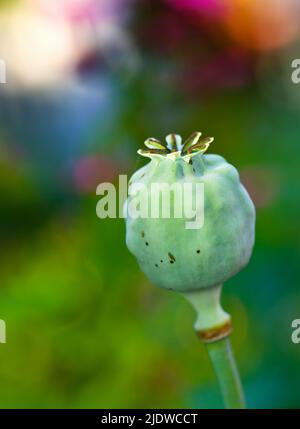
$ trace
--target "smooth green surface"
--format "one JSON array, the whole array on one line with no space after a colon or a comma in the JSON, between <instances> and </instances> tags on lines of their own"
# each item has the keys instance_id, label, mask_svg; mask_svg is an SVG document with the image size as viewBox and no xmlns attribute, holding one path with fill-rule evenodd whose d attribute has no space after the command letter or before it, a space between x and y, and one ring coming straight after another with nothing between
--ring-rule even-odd
<instances>
[{"instance_id":1,"label":"smooth green surface","mask_svg":"<svg viewBox=\"0 0 300 429\"><path fill-rule=\"evenodd\" d=\"M136 257L142 270L153 283L160 287L180 291L191 291L214 286L223 282L238 272L247 264L252 252L254 242L255 208L246 190L240 182L237 170L221 156L212 154L204 155L199 154L193 157L192 165L179 158L174 160L157 156L144 167L136 172L131 179L132 186L140 182L147 187L149 214L147 218L134 218L129 215L126 221L126 242L129 249ZM196 229L186 229L187 217L175 218L174 214L178 203L171 192L170 209L171 218L163 219L161 211L158 218L152 218L149 213L156 195L162 205L162 192L153 189L153 184L165 184L170 185L188 183L193 185L192 192L192 201L195 206L197 190L195 184L203 184L204 194L204 225ZM127 202L128 207L136 197L130 195ZM174 255L174 262L170 261L169 254ZM141 190L138 194L145 195L145 191Z\"/></svg>"},{"instance_id":2,"label":"smooth green surface","mask_svg":"<svg viewBox=\"0 0 300 429\"><path fill-rule=\"evenodd\" d=\"M245 408L245 401L242 387L237 367L233 353L229 337L227 337L218 341L205 344L213 367L217 377L224 402L226 408L235 409Z\"/></svg>"},{"instance_id":3,"label":"smooth green surface","mask_svg":"<svg viewBox=\"0 0 300 429\"><path fill-rule=\"evenodd\" d=\"M200 290L187 293L183 293L184 297L191 303L195 310L197 316L196 321L193 328L197 331L209 330L223 325L231 321L230 315L224 311L221 305L221 300L222 284L214 287L201 289Z\"/></svg>"}]
</instances>

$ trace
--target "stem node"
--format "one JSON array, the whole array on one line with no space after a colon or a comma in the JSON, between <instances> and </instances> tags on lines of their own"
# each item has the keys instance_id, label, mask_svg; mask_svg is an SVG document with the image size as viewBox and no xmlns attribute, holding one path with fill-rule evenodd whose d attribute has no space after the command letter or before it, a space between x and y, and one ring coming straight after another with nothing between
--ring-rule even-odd
<instances>
[{"instance_id":1,"label":"stem node","mask_svg":"<svg viewBox=\"0 0 300 429\"><path fill-rule=\"evenodd\" d=\"M245 404L242 386L230 343L229 336L232 330L230 315L223 310L220 303L220 298L222 285L203 289L193 292L184 293L184 295L193 306L197 313L197 319L195 325L195 329L198 336L206 345L210 359L219 383L224 402L226 408L245 408Z\"/></svg>"}]
</instances>

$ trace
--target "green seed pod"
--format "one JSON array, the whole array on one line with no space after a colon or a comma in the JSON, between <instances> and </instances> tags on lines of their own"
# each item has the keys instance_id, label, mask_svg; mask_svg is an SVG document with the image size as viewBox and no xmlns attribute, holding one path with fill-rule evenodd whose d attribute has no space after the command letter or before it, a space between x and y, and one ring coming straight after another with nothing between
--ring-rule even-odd
<instances>
[{"instance_id":1,"label":"green seed pod","mask_svg":"<svg viewBox=\"0 0 300 429\"><path fill-rule=\"evenodd\" d=\"M131 178L130 185L142 183L148 191L148 203L149 213L151 204L159 190L151 185L164 183L169 185L192 183L192 201L196 200L196 183L204 185L204 220L202 228L187 229L187 218L153 218L149 217L137 218L127 217L126 227L127 229L126 240L129 250L135 255L142 270L151 281L157 286L182 292L188 292L219 285L242 269L247 263L251 255L254 239L255 209L250 197L240 182L237 170L219 155L202 155L212 140L211 138L201 139L201 133L195 133L181 146L180 136L172 135L167 137L168 147L151 138L145 142L146 148L139 151L140 154L151 158L151 162L136 172ZM170 202L170 214L174 214L176 199L171 197ZM133 198L129 191L128 206ZM155 141L155 148L147 142ZM164 197L162 192L158 198Z\"/></svg>"},{"instance_id":2,"label":"green seed pod","mask_svg":"<svg viewBox=\"0 0 300 429\"><path fill-rule=\"evenodd\" d=\"M182 145L180 136L173 134L167 135L166 144L152 138L145 141L145 148L138 150L139 154L150 158L151 162L133 174L129 184L129 195L125 204L126 230L126 242L129 249L136 257L142 270L153 283L160 287L177 291L183 294L196 310L197 316L195 327L197 333L205 342L220 385L226 407L233 408L244 408L244 401L242 388L228 337L231 332L231 324L230 315L223 311L220 302L222 283L241 270L249 261L254 243L255 208L247 192L240 182L237 170L223 158L217 155L203 155L213 139L209 137L201 138L201 132L195 132ZM178 216L178 206L182 206L186 196L190 206L195 202L197 209L191 218L183 212ZM164 213L163 204L168 197L167 209ZM151 211L155 206L154 202L159 203L159 210ZM178 187L184 192L175 194ZM204 216L199 218L199 207ZM163 193L167 186L169 194ZM191 185L187 190L184 185Z\"/></svg>"}]
</instances>

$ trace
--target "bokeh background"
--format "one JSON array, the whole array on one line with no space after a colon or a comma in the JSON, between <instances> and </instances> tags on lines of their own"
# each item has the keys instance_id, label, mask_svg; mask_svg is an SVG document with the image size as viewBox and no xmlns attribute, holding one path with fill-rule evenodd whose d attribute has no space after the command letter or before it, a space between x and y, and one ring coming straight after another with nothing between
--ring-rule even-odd
<instances>
[{"instance_id":1,"label":"bokeh background","mask_svg":"<svg viewBox=\"0 0 300 429\"><path fill-rule=\"evenodd\" d=\"M300 407L300 346L291 342L291 321L300 317L300 265L299 260L300 200L299 166L300 144L300 85L291 83L292 60L300 56L300 1L293 0L0 0L0 56L7 64L7 83L0 86L0 316L7 324L7 344L0 344L0 408L68 407L178 407L219 408L222 403L205 348L193 333L194 312L180 295L154 288L139 270L136 262L125 247L123 219L100 220L96 216L96 184L105 181L117 182L118 174L130 174L145 162L135 151L147 136L162 138L171 131L186 136L197 129L216 138L209 151L219 153L236 166L257 207L256 245L250 265L225 285L223 296L223 307L232 314L234 326L232 341L244 384L249 408L277 408Z\"/></svg>"}]
</instances>

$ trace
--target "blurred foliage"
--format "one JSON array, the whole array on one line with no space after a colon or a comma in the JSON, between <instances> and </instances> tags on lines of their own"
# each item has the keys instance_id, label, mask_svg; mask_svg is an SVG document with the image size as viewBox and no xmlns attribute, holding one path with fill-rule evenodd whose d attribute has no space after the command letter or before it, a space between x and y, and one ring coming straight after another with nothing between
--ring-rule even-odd
<instances>
[{"instance_id":1,"label":"blurred foliage","mask_svg":"<svg viewBox=\"0 0 300 429\"><path fill-rule=\"evenodd\" d=\"M298 88L282 81L281 66L261 69L262 60L277 65L276 58L287 56L289 46L261 55L239 47L242 57L241 79L220 79L222 72L236 70L241 56L234 56L232 68L222 69L222 61L217 63L218 73L209 67L210 80L200 76L202 68L213 56L233 46L230 36L222 37L220 20L211 28L211 17L171 8L171 2L160 2L152 9L147 0L131 6L131 15L126 27L138 53L138 60L132 71L126 62L115 67L107 56L116 47L93 47L94 51L73 66L71 81L76 76L74 87L64 86L24 90L16 86L0 94L0 229L1 233L0 264L0 316L7 324L7 344L0 344L0 407L25 407L181 407L214 408L222 405L214 376L203 345L198 342L193 332L194 315L188 304L178 295L154 288L138 269L136 262L125 247L123 219L100 220L96 216L96 184L109 178L117 182L116 173L129 174L145 162L136 155L136 147L148 136L161 138L172 130L186 136L197 129L216 138L209 152L219 153L236 166L257 207L256 245L251 263L225 286L223 298L224 307L232 314L234 326L232 339L250 408L300 407L300 347L291 342L291 320L300 317L299 227L300 223L299 143L300 127L299 119L300 105L294 95ZM159 21L169 36L149 38L147 29L154 28ZM190 80L188 70L195 66L194 73L202 79ZM182 49L191 36L195 42ZM181 24L174 34L173 22ZM96 156L96 162L81 163Z\"/></svg>"}]
</instances>

